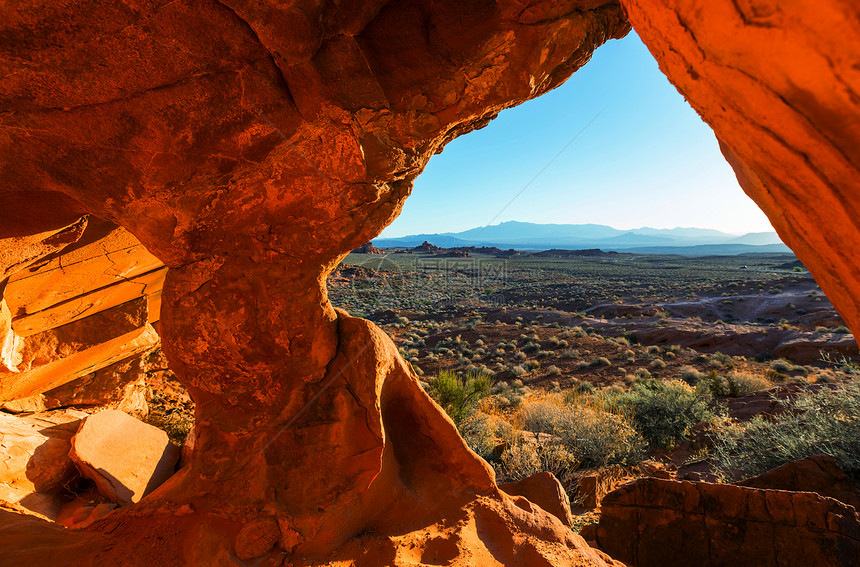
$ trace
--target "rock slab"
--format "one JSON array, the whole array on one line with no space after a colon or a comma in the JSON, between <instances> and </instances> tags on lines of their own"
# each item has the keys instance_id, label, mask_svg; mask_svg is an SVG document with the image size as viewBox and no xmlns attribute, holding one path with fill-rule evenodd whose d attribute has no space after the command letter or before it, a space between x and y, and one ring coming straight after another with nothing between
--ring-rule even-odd
<instances>
[{"instance_id":1,"label":"rock slab","mask_svg":"<svg viewBox=\"0 0 860 567\"><path fill-rule=\"evenodd\" d=\"M58 490L75 475L74 465L69 459L70 441L85 413L72 410L59 411L20 417L0 413L0 482L20 490L29 492L38 491L50 492Z\"/></svg>"},{"instance_id":2,"label":"rock slab","mask_svg":"<svg viewBox=\"0 0 860 567\"><path fill-rule=\"evenodd\" d=\"M854 508L814 493L758 489L728 485L645 478L625 485L604 497L597 532L597 543L607 554L633 567L642 567L680 565L749 567L766 565L793 566L832 565L857 565L860 554L860 520Z\"/></svg>"},{"instance_id":3,"label":"rock slab","mask_svg":"<svg viewBox=\"0 0 860 567\"><path fill-rule=\"evenodd\" d=\"M573 521L569 498L563 487L556 477L551 472L540 472L519 481L500 484L498 488L512 496L521 496L552 514L569 527L573 525Z\"/></svg>"},{"instance_id":4,"label":"rock slab","mask_svg":"<svg viewBox=\"0 0 860 567\"><path fill-rule=\"evenodd\" d=\"M118 410L108 410L91 415L83 421L78 431L72 439L71 457L81 474L94 482L99 493L121 505L134 503L163 483L172 475L179 456L179 448L169 442L167 434Z\"/></svg>"}]
</instances>

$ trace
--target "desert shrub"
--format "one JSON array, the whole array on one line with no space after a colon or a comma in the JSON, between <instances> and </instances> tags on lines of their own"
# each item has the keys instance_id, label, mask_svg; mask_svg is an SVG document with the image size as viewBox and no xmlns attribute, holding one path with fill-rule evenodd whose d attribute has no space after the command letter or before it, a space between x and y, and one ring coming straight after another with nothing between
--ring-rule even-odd
<instances>
[{"instance_id":1,"label":"desert shrub","mask_svg":"<svg viewBox=\"0 0 860 567\"><path fill-rule=\"evenodd\" d=\"M732 362L731 356L720 352L716 352L711 355L711 360L719 362L724 364Z\"/></svg>"},{"instance_id":2,"label":"desert shrub","mask_svg":"<svg viewBox=\"0 0 860 567\"><path fill-rule=\"evenodd\" d=\"M182 446L190 432L194 424L194 417L182 411L175 411L169 414L163 414L159 412L151 412L145 418L145 422L166 432L170 440L177 445Z\"/></svg>"},{"instance_id":3,"label":"desert shrub","mask_svg":"<svg viewBox=\"0 0 860 567\"><path fill-rule=\"evenodd\" d=\"M450 371L441 371L431 385L430 394L446 412L458 428L468 416L476 410L481 400L490 395L493 384L491 379L488 375L477 372L468 373L463 379L455 373Z\"/></svg>"},{"instance_id":4,"label":"desert shrub","mask_svg":"<svg viewBox=\"0 0 860 567\"><path fill-rule=\"evenodd\" d=\"M510 482L518 481L540 472L547 471L553 473L569 493L574 485L573 474L579 466L575 457L559 443L547 443L541 444L520 441L512 444L501 456L501 464L497 469L502 480Z\"/></svg>"},{"instance_id":5,"label":"desert shrub","mask_svg":"<svg viewBox=\"0 0 860 567\"><path fill-rule=\"evenodd\" d=\"M510 368L510 370L513 374L515 376L520 377L525 375L529 373L528 372L523 366L519 365L515 365Z\"/></svg>"},{"instance_id":6,"label":"desert shrub","mask_svg":"<svg viewBox=\"0 0 860 567\"><path fill-rule=\"evenodd\" d=\"M716 397L741 397L747 394L767 389L771 387L770 381L764 377L742 372L731 372L726 375L720 375L715 371L711 371L708 375L705 381L712 395Z\"/></svg>"},{"instance_id":7,"label":"desert shrub","mask_svg":"<svg viewBox=\"0 0 860 567\"><path fill-rule=\"evenodd\" d=\"M844 326L837 326L831 330L831 332L839 334L849 334L852 332L851 331L848 327Z\"/></svg>"},{"instance_id":8,"label":"desert shrub","mask_svg":"<svg viewBox=\"0 0 860 567\"><path fill-rule=\"evenodd\" d=\"M560 340L558 337L554 336L550 336L546 341L547 345L551 348L558 348L560 344Z\"/></svg>"},{"instance_id":9,"label":"desert shrub","mask_svg":"<svg viewBox=\"0 0 860 567\"><path fill-rule=\"evenodd\" d=\"M539 362L532 360L531 360L524 362L523 367L527 369L525 370L532 371L536 370L541 367Z\"/></svg>"},{"instance_id":10,"label":"desert shrub","mask_svg":"<svg viewBox=\"0 0 860 567\"><path fill-rule=\"evenodd\" d=\"M518 411L517 418L524 431L547 434L555 438L575 459L581 466L589 468L618 464L632 465L641 461L645 445L641 436L624 413L614 413L589 396L567 396L565 401L557 394L525 402Z\"/></svg>"},{"instance_id":11,"label":"desert shrub","mask_svg":"<svg viewBox=\"0 0 860 567\"><path fill-rule=\"evenodd\" d=\"M589 364L590 367L604 367L611 366L611 363L608 358L604 357L594 357Z\"/></svg>"},{"instance_id":12,"label":"desert shrub","mask_svg":"<svg viewBox=\"0 0 860 567\"><path fill-rule=\"evenodd\" d=\"M772 362L770 366L771 369L779 373L786 374L794 369L794 365L790 361L783 359L777 359Z\"/></svg>"},{"instance_id":13,"label":"desert shrub","mask_svg":"<svg viewBox=\"0 0 860 567\"><path fill-rule=\"evenodd\" d=\"M561 374L561 370L558 366L552 365L548 367L547 368L547 373L550 375L559 375Z\"/></svg>"},{"instance_id":14,"label":"desert shrub","mask_svg":"<svg viewBox=\"0 0 860 567\"><path fill-rule=\"evenodd\" d=\"M561 358L572 359L578 358L580 356L580 352L576 349L568 348L563 350L560 354Z\"/></svg>"},{"instance_id":15,"label":"desert shrub","mask_svg":"<svg viewBox=\"0 0 860 567\"><path fill-rule=\"evenodd\" d=\"M660 358L656 358L650 362L649 367L657 370L662 369L666 367L666 363L661 359Z\"/></svg>"},{"instance_id":16,"label":"desert shrub","mask_svg":"<svg viewBox=\"0 0 860 567\"><path fill-rule=\"evenodd\" d=\"M691 366L681 366L679 376L681 380L690 385L694 386L706 378L707 375Z\"/></svg>"},{"instance_id":17,"label":"desert shrub","mask_svg":"<svg viewBox=\"0 0 860 567\"><path fill-rule=\"evenodd\" d=\"M524 360L528 357L527 356L524 352L519 351L515 353L514 358L515 360L520 361Z\"/></svg>"},{"instance_id":18,"label":"desert shrub","mask_svg":"<svg viewBox=\"0 0 860 567\"><path fill-rule=\"evenodd\" d=\"M856 484L860 484L860 386L854 383L838 388L823 388L815 392L807 391L793 399L785 402L786 411L768 419L758 416L743 424L732 423L718 431L714 440L714 461L725 478L732 479L757 475L785 463L812 455L824 453L832 456Z\"/></svg>"},{"instance_id":19,"label":"desert shrub","mask_svg":"<svg viewBox=\"0 0 860 567\"><path fill-rule=\"evenodd\" d=\"M643 368L637 370L634 374L637 379L644 380L651 378L651 374L647 369Z\"/></svg>"},{"instance_id":20,"label":"desert shrub","mask_svg":"<svg viewBox=\"0 0 860 567\"><path fill-rule=\"evenodd\" d=\"M540 351L540 345L537 343L530 343L523 347L522 350L524 353L531 354L535 354Z\"/></svg>"},{"instance_id":21,"label":"desert shrub","mask_svg":"<svg viewBox=\"0 0 860 567\"><path fill-rule=\"evenodd\" d=\"M617 403L631 410L636 427L652 447L668 447L685 436L692 425L713 418L715 414L711 409L712 396L705 388L693 388L683 382L659 382L654 380L636 384L633 389L615 396Z\"/></svg>"},{"instance_id":22,"label":"desert shrub","mask_svg":"<svg viewBox=\"0 0 860 567\"><path fill-rule=\"evenodd\" d=\"M510 424L499 418L480 411L474 411L463 419L458 428L459 432L470 449L485 459L489 459L498 443L499 438L509 437Z\"/></svg>"}]
</instances>

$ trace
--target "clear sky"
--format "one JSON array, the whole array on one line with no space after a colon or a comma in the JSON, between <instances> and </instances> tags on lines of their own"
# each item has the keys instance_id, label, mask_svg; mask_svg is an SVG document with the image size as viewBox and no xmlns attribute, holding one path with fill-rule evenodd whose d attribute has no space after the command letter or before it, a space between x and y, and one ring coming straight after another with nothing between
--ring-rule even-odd
<instances>
[{"instance_id":1,"label":"clear sky","mask_svg":"<svg viewBox=\"0 0 860 567\"><path fill-rule=\"evenodd\" d=\"M665 77L634 31L624 39L614 40L599 48L590 62L562 86L526 104L504 111L485 128L458 138L430 160L398 218L382 234L383 238L425 233L455 232L510 220L540 223L600 223L624 230L646 226L657 228L692 227L712 228L739 234L772 230L769 221L740 188L732 170L721 155L714 134ZM569 144L553 163L549 162Z\"/></svg>"}]
</instances>

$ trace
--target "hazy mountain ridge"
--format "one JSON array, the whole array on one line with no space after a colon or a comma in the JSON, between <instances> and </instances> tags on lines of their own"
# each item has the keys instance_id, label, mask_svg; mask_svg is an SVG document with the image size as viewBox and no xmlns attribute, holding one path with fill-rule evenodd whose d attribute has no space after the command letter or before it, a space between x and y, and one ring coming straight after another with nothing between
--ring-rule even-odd
<instances>
[{"instance_id":1,"label":"hazy mountain ridge","mask_svg":"<svg viewBox=\"0 0 860 567\"><path fill-rule=\"evenodd\" d=\"M740 236L713 229L690 227L680 227L669 229L658 229L645 227L629 230L620 230L606 225L590 224L542 224L514 221L509 221L495 225L475 228L455 233L418 234L395 238L377 238L372 241L377 247L415 247L426 241L442 247L485 246L539 250L555 248L600 248L606 250L625 252L698 254L735 254L761 252L790 252L775 232L748 233Z\"/></svg>"}]
</instances>

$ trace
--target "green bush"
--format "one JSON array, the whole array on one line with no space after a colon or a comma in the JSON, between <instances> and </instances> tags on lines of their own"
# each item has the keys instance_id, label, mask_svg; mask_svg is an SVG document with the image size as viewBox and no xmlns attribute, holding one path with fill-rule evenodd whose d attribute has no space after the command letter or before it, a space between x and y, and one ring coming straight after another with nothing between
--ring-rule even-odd
<instances>
[{"instance_id":1,"label":"green bush","mask_svg":"<svg viewBox=\"0 0 860 567\"><path fill-rule=\"evenodd\" d=\"M757 475L788 462L821 453L831 455L855 483L860 485L860 385L854 383L836 388L823 388L816 392L807 391L784 403L786 411L768 419L758 416L744 424L731 424L717 431L715 436L713 454L715 463L725 478L730 480Z\"/></svg>"},{"instance_id":2,"label":"green bush","mask_svg":"<svg viewBox=\"0 0 860 567\"><path fill-rule=\"evenodd\" d=\"M695 389L681 382L660 382L653 380L636 384L633 389L615 396L617 403L632 410L634 424L652 447L667 447L684 437L692 425L712 419L715 414L711 409L712 397L706 389L701 387Z\"/></svg>"},{"instance_id":3,"label":"green bush","mask_svg":"<svg viewBox=\"0 0 860 567\"><path fill-rule=\"evenodd\" d=\"M442 370L431 384L430 394L445 411L459 428L465 419L476 410L481 400L490 395L493 384L492 380L488 375L477 372L470 372L463 379L454 372Z\"/></svg>"}]
</instances>

